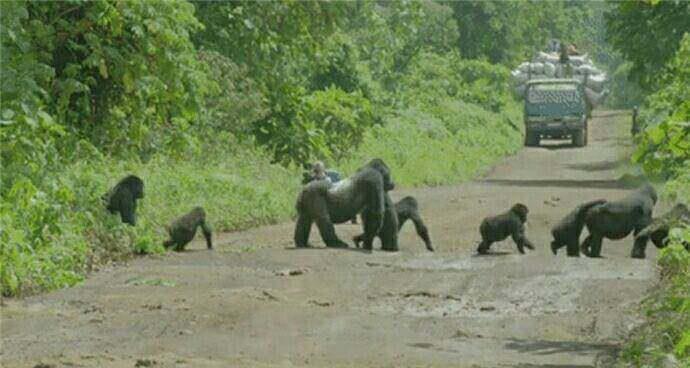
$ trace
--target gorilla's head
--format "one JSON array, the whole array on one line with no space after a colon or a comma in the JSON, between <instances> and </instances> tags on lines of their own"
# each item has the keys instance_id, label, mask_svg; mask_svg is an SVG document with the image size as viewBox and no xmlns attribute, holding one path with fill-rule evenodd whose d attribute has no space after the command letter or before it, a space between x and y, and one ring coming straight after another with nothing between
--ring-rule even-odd
<instances>
[{"instance_id":1,"label":"gorilla's head","mask_svg":"<svg viewBox=\"0 0 690 368\"><path fill-rule=\"evenodd\" d=\"M515 213L520 219L522 223L526 222L527 216L527 215L529 211L527 206L521 203L515 203L511 208L511 212Z\"/></svg>"},{"instance_id":2,"label":"gorilla's head","mask_svg":"<svg viewBox=\"0 0 690 368\"><path fill-rule=\"evenodd\" d=\"M390 170L383 160L379 158L375 158L370 161L366 166L374 169L380 172L383 178L384 184L384 190L389 191L394 189L395 185L391 176Z\"/></svg>"},{"instance_id":3,"label":"gorilla's head","mask_svg":"<svg viewBox=\"0 0 690 368\"><path fill-rule=\"evenodd\" d=\"M144 184L142 180L138 177L134 175L130 175L122 180L120 184L126 188L131 192L135 199L139 199L144 198Z\"/></svg>"}]
</instances>

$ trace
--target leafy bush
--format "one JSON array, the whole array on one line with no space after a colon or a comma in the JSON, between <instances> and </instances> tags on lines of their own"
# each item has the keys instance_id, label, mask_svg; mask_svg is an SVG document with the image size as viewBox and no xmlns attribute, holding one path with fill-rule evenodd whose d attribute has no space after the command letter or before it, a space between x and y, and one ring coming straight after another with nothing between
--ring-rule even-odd
<instances>
[{"instance_id":1,"label":"leafy bush","mask_svg":"<svg viewBox=\"0 0 690 368\"><path fill-rule=\"evenodd\" d=\"M231 132L235 137L243 138L251 135L251 126L253 122L266 116L268 112L266 100L257 83L249 76L247 67L236 64L230 59L215 51L202 51L198 53L200 59L207 66L209 75L213 76L210 85L210 91L204 102L202 127L205 131L214 135L219 131Z\"/></svg>"},{"instance_id":2,"label":"leafy bush","mask_svg":"<svg viewBox=\"0 0 690 368\"><path fill-rule=\"evenodd\" d=\"M15 107L39 97L47 112L53 119L76 137L88 139L105 152L120 152L134 149L138 152L155 151L161 148L161 129L169 136L180 133L195 119L205 88L205 75L200 69L188 34L202 26L193 16L193 7L187 2L131 2L119 3L102 0L90 2L2 2L3 11L18 17L7 25L3 22L2 41L4 54L23 56L7 56L3 63L3 73L8 78L3 80L2 98L10 104L4 108L20 117L22 112ZM26 74L25 62L36 71ZM31 85L27 92L16 87ZM15 78L18 82L4 83Z\"/></svg>"},{"instance_id":3,"label":"leafy bush","mask_svg":"<svg viewBox=\"0 0 690 368\"><path fill-rule=\"evenodd\" d=\"M650 296L644 303L646 311L647 324L643 326L621 352L622 362L621 366L633 366L638 367L661 366L666 358L671 355L679 360L680 366L684 367L690 365L690 296L687 283L690 279L690 254L680 243L681 238L690 242L690 229L674 229L672 237L672 244L660 252L659 263L662 269L664 277L661 287Z\"/></svg>"},{"instance_id":4,"label":"leafy bush","mask_svg":"<svg viewBox=\"0 0 690 368\"><path fill-rule=\"evenodd\" d=\"M323 49L317 53L314 68L310 80L310 88L313 90L323 90L333 86L338 88L346 92L354 92L360 90L364 87L358 68L359 55L358 50L351 37L341 32L337 32L330 36L323 45Z\"/></svg>"},{"instance_id":5,"label":"leafy bush","mask_svg":"<svg viewBox=\"0 0 690 368\"><path fill-rule=\"evenodd\" d=\"M341 158L356 148L361 141L364 132L378 120L374 114L370 102L359 92L347 93L335 87L320 91L316 91L309 95L300 95L300 90L286 90L283 100L287 105L277 108L266 118L255 123L254 130L259 142L269 147L277 161L285 163L293 162L304 163L315 157L330 160ZM284 97L288 95L292 96L290 100Z\"/></svg>"},{"instance_id":6,"label":"leafy bush","mask_svg":"<svg viewBox=\"0 0 690 368\"><path fill-rule=\"evenodd\" d=\"M678 174L680 169L690 167L690 33L685 35L676 55L670 62L663 75L663 87L646 99L644 109L641 115L648 127L638 140L638 147L633 159L641 163L650 174L672 177Z\"/></svg>"},{"instance_id":7,"label":"leafy bush","mask_svg":"<svg viewBox=\"0 0 690 368\"><path fill-rule=\"evenodd\" d=\"M450 53L442 55L431 53L421 53L412 62L409 73L403 78L401 93L405 105L414 104L420 104L431 107L442 99L452 98L475 104L485 109L495 112L502 110L512 99L509 93L509 72L507 68L481 61L461 59L457 53Z\"/></svg>"}]
</instances>

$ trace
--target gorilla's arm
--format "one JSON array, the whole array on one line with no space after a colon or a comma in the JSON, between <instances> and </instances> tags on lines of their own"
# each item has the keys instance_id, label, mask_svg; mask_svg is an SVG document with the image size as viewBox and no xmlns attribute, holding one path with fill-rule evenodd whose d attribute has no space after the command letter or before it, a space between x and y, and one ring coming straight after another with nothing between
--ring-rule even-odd
<instances>
[{"instance_id":1,"label":"gorilla's arm","mask_svg":"<svg viewBox=\"0 0 690 368\"><path fill-rule=\"evenodd\" d=\"M364 234L362 234L363 248L370 250L373 248L373 241L376 236L382 229L384 222L386 194L383 188L383 183L380 177L369 174L369 179L362 183L366 185L364 189L367 194L367 206L362 214Z\"/></svg>"},{"instance_id":2,"label":"gorilla's arm","mask_svg":"<svg viewBox=\"0 0 690 368\"><path fill-rule=\"evenodd\" d=\"M133 196L129 190L125 190L122 194L120 198L119 205L119 210L122 222L134 226L136 225L136 202Z\"/></svg>"},{"instance_id":3,"label":"gorilla's arm","mask_svg":"<svg viewBox=\"0 0 690 368\"><path fill-rule=\"evenodd\" d=\"M200 225L202 229L203 234L207 244L207 249L211 249L213 248L212 241L212 231L205 221L206 220L202 220Z\"/></svg>"},{"instance_id":4,"label":"gorilla's arm","mask_svg":"<svg viewBox=\"0 0 690 368\"><path fill-rule=\"evenodd\" d=\"M512 239L516 244L520 253L524 254L524 246L533 251L534 247L530 240L525 236L524 225L516 218L517 223L511 235Z\"/></svg>"},{"instance_id":5,"label":"gorilla's arm","mask_svg":"<svg viewBox=\"0 0 690 368\"><path fill-rule=\"evenodd\" d=\"M428 230L420 216L415 212L409 219L414 223L416 231L418 235L424 242L426 246L426 249L433 252L434 250L429 234Z\"/></svg>"}]
</instances>

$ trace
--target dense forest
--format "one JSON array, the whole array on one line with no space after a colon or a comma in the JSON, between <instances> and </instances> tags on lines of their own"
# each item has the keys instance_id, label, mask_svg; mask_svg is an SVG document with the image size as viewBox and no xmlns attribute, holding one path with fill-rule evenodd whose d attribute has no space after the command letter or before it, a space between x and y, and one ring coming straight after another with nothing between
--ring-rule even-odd
<instances>
[{"instance_id":1,"label":"dense forest","mask_svg":"<svg viewBox=\"0 0 690 368\"><path fill-rule=\"evenodd\" d=\"M70 286L103 263L140 253L162 252L163 224L195 205L204 205L216 231L240 229L290 218L303 164L318 158L348 174L369 157L384 157L402 186L439 185L467 180L522 145L522 106L511 92L509 71L555 38L577 45L611 74L610 108L629 108L639 104L646 130L637 137L635 158L650 176L667 180L667 196L690 202L690 3L681 1L578 2L484 2L400 1L390 2L100 1L4 1L0 3L1 71L0 145L2 160L0 219L0 281L4 296ZM127 172L143 176L148 189L137 228L123 225L103 210L101 195ZM690 354L690 335L684 335L681 354ZM680 341L682 332L675 326L673 343ZM674 236L690 238L688 230Z\"/></svg>"}]
</instances>

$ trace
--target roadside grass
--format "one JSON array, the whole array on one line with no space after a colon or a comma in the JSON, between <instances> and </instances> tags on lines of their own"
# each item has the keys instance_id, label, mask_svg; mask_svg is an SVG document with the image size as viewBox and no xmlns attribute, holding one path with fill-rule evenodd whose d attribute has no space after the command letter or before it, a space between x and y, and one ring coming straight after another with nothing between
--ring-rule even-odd
<instances>
[{"instance_id":1,"label":"roadside grass","mask_svg":"<svg viewBox=\"0 0 690 368\"><path fill-rule=\"evenodd\" d=\"M0 206L0 285L4 296L27 294L74 285L83 279L86 274L100 264L125 259L134 254L163 253L162 243L167 236L164 225L198 205L205 208L212 227L218 232L244 229L258 225L275 223L289 218L294 206L294 195L299 188L298 170L271 164L266 154L248 145L222 155L210 156L203 153L187 159L160 158L145 163L134 161L120 161L103 158L77 162L64 168L61 172L49 173L41 181L40 187L26 180L15 183ZM111 187L126 174L139 175L145 182L145 197L139 201L136 227L121 224L118 216L107 213L100 198Z\"/></svg>"},{"instance_id":2,"label":"roadside grass","mask_svg":"<svg viewBox=\"0 0 690 368\"><path fill-rule=\"evenodd\" d=\"M366 133L361 147L354 155L337 164L339 169L348 174L352 173L367 160L374 157L382 158L391 169L396 185L407 187L448 185L472 179L493 165L498 159L517 152L522 146L522 109L515 103L508 104L503 112L497 113L486 110L458 101L446 101L445 109L431 112L413 108L406 109L394 116L389 117L384 125L374 127Z\"/></svg>"}]
</instances>

